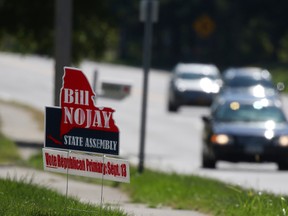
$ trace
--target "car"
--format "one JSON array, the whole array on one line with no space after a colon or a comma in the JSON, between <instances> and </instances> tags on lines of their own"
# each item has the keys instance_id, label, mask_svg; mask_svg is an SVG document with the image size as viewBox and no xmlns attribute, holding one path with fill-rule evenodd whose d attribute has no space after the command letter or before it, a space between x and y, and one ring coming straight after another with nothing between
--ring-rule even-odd
<instances>
[{"instance_id":1,"label":"car","mask_svg":"<svg viewBox=\"0 0 288 216\"><path fill-rule=\"evenodd\" d=\"M277 85L274 84L271 73L267 70L263 68L259 67L234 67L226 70L222 73L223 86L222 87L221 91L224 91L234 89L242 90L247 88L251 88L255 86L262 86L263 88L274 89L277 91L282 91L284 87L284 83L277 83Z\"/></svg>"},{"instance_id":2,"label":"car","mask_svg":"<svg viewBox=\"0 0 288 216\"><path fill-rule=\"evenodd\" d=\"M203 124L204 122L202 141L202 168L216 168L217 161L242 162L273 162L278 164L279 170L288 170L288 123L282 107L278 102L264 98L260 99L250 98L239 99L235 98L233 99L220 100L217 105L216 103L210 115L202 116Z\"/></svg>"},{"instance_id":3,"label":"car","mask_svg":"<svg viewBox=\"0 0 288 216\"><path fill-rule=\"evenodd\" d=\"M177 112L179 108L184 105L199 105L210 106L215 96L219 91L222 83L219 69L213 64L187 63L179 63L174 67L169 84L168 95L168 111L173 112Z\"/></svg>"},{"instance_id":4,"label":"car","mask_svg":"<svg viewBox=\"0 0 288 216\"><path fill-rule=\"evenodd\" d=\"M215 98L212 103L210 107L210 111L213 112L223 101L230 100L230 101L235 100L241 100L239 101L248 100L252 101L255 100L260 100L262 99L272 101L276 104L280 106L282 106L282 99L280 96L278 91L277 91L273 88L266 88L260 85L259 85L244 89L232 89L225 91L220 91L220 92Z\"/></svg>"},{"instance_id":5,"label":"car","mask_svg":"<svg viewBox=\"0 0 288 216\"><path fill-rule=\"evenodd\" d=\"M251 99L249 100L258 99L267 99L272 100L279 104L282 103L282 99L279 93L275 88L271 87L265 87L259 84L257 85L245 88L233 88L220 91L213 101L210 109L214 109L215 105L219 104L219 101L221 101L229 99Z\"/></svg>"},{"instance_id":6,"label":"car","mask_svg":"<svg viewBox=\"0 0 288 216\"><path fill-rule=\"evenodd\" d=\"M237 68L231 68L225 71L222 75L223 84L221 89L214 102L222 98L253 98L258 99L265 98L276 101L281 102L281 98L279 89L275 86L273 82L272 77L269 71L258 67L241 67Z\"/></svg>"},{"instance_id":7,"label":"car","mask_svg":"<svg viewBox=\"0 0 288 216\"><path fill-rule=\"evenodd\" d=\"M233 80L238 81L234 78L240 78L256 80L263 80L272 81L272 77L271 73L267 70L263 68L259 67L231 67L227 69L222 73L222 78L224 82L226 82L230 80ZM240 82L233 83L240 86L245 85L247 85L248 84L244 82L244 83L239 81Z\"/></svg>"}]
</instances>

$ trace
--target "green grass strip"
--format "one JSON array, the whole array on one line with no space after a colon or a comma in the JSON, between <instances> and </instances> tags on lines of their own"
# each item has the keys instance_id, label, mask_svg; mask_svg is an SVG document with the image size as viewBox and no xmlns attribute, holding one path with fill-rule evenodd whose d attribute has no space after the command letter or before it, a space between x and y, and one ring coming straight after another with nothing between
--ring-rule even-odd
<instances>
[{"instance_id":1,"label":"green grass strip","mask_svg":"<svg viewBox=\"0 0 288 216\"><path fill-rule=\"evenodd\" d=\"M30 183L25 180L17 182L12 179L8 179L6 180L0 179L0 215L3 216L77 216L100 215L123 216L128 215L119 208L117 207L106 206L102 207L102 210L99 206L88 204L84 204L80 202L75 198L68 198L53 191Z\"/></svg>"},{"instance_id":2,"label":"green grass strip","mask_svg":"<svg viewBox=\"0 0 288 216\"><path fill-rule=\"evenodd\" d=\"M226 184L216 180L190 175L186 175L172 174L148 170L145 170L144 174L139 174L135 171L132 172L130 185L121 185L130 194L134 202L147 203L152 207L163 206L170 206L175 209L188 209L221 216L229 215L242 216L253 216L258 215L265 216L286 215L288 208L287 197L277 196L262 192L258 192L251 190L245 190L237 186Z\"/></svg>"},{"instance_id":3,"label":"green grass strip","mask_svg":"<svg viewBox=\"0 0 288 216\"><path fill-rule=\"evenodd\" d=\"M10 163L21 160L20 159L20 155L19 154L18 149L15 143L7 138L1 133L0 134L0 163Z\"/></svg>"}]
</instances>

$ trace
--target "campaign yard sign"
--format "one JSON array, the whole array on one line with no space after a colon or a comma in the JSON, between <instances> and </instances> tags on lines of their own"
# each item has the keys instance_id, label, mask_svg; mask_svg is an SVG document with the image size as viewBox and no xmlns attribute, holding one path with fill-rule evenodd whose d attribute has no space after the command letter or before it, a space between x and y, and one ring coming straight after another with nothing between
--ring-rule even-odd
<instances>
[{"instance_id":1,"label":"campaign yard sign","mask_svg":"<svg viewBox=\"0 0 288 216\"><path fill-rule=\"evenodd\" d=\"M106 107L96 107L94 103L95 94L92 89L86 77L80 69L65 67L64 70L63 82L60 94L60 107L46 107L45 114L45 147L66 150L73 150L112 155L119 155L119 131L113 119L114 110Z\"/></svg>"},{"instance_id":2,"label":"campaign yard sign","mask_svg":"<svg viewBox=\"0 0 288 216\"><path fill-rule=\"evenodd\" d=\"M113 158L103 157L97 156L93 156L85 154L70 153L66 151L60 151L46 148L43 148L43 156L44 170L61 173L68 173L74 175L89 177L98 178L102 178L106 180L110 180L129 183L130 181L130 176L129 163L124 160Z\"/></svg>"}]
</instances>

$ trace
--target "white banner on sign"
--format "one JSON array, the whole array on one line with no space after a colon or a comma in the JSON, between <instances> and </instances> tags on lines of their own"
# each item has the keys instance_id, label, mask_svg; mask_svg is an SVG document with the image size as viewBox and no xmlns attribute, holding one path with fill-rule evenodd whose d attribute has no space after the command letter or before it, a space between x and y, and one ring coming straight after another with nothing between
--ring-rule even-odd
<instances>
[{"instance_id":1,"label":"white banner on sign","mask_svg":"<svg viewBox=\"0 0 288 216\"><path fill-rule=\"evenodd\" d=\"M109 180L130 183L130 174L129 165L128 161L121 159L104 157L73 153L71 152L54 150L46 148L43 148L43 158L44 170L66 174L68 168L68 174L83 176L89 177Z\"/></svg>"}]
</instances>

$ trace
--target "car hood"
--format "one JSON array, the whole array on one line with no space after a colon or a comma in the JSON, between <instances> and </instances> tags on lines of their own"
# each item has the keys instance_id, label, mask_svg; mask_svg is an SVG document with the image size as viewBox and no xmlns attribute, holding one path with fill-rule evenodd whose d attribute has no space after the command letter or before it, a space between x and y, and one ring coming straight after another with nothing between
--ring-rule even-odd
<instances>
[{"instance_id":1,"label":"car hood","mask_svg":"<svg viewBox=\"0 0 288 216\"><path fill-rule=\"evenodd\" d=\"M225 95L237 95L246 94L252 95L257 98L271 98L279 96L278 92L273 88L271 87L267 87L260 85L253 85L255 86L245 87L224 87L223 90L222 94Z\"/></svg>"},{"instance_id":2,"label":"car hood","mask_svg":"<svg viewBox=\"0 0 288 216\"><path fill-rule=\"evenodd\" d=\"M179 79L176 81L176 85L181 88L187 90L199 90L204 91L208 93L212 92L214 93L218 93L220 88L219 84L215 81L208 78L201 78L203 79L187 80L183 79Z\"/></svg>"},{"instance_id":3,"label":"car hood","mask_svg":"<svg viewBox=\"0 0 288 216\"><path fill-rule=\"evenodd\" d=\"M288 135L288 124L286 123L276 124L274 128L267 128L263 122L260 123L256 122L257 123L251 122L238 122L228 123L224 122L226 123L214 123L213 126L213 131L218 134L223 133L231 135L245 135L250 136L248 135L254 136L263 135L267 130L271 130L274 132L274 136L283 135Z\"/></svg>"},{"instance_id":4,"label":"car hood","mask_svg":"<svg viewBox=\"0 0 288 216\"><path fill-rule=\"evenodd\" d=\"M179 84L180 85L186 88L186 89L193 90L198 90L202 89L200 83L200 81L198 80L185 80L182 79L177 81Z\"/></svg>"}]
</instances>

